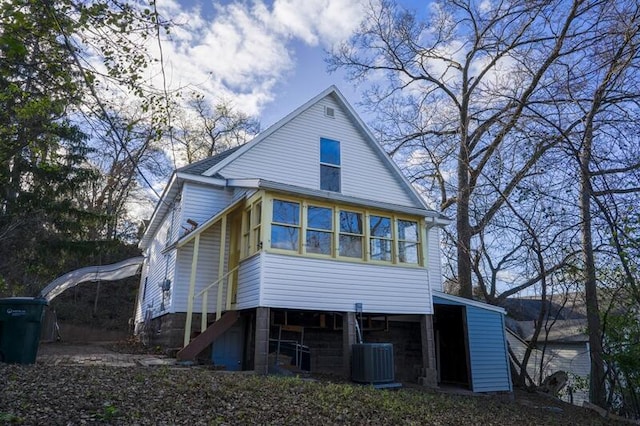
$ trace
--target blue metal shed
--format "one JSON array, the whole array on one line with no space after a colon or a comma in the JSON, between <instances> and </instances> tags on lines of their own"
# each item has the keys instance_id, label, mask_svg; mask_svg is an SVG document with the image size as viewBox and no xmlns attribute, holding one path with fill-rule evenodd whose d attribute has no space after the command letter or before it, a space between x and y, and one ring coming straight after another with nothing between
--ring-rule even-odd
<instances>
[{"instance_id":1,"label":"blue metal shed","mask_svg":"<svg viewBox=\"0 0 640 426\"><path fill-rule=\"evenodd\" d=\"M505 312L503 308L435 291L433 296L436 330L436 344L439 375L442 382L455 383L468 386L473 392L483 392L512 391L512 387L507 344L504 323Z\"/></svg>"}]
</instances>

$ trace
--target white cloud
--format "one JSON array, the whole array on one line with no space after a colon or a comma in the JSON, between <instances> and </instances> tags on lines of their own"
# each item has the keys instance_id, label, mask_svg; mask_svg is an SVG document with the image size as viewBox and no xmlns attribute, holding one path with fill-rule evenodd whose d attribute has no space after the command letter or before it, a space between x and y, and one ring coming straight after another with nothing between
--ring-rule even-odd
<instances>
[{"instance_id":1,"label":"white cloud","mask_svg":"<svg viewBox=\"0 0 640 426\"><path fill-rule=\"evenodd\" d=\"M247 113L257 115L275 96L274 89L297 65L292 45L297 41L313 46L327 47L348 37L359 24L362 17L363 5L361 1L339 0L276 0L271 3L259 0L250 3L238 1L223 5L213 6L213 18L207 21L201 7L186 8L176 1L158 1L160 15L171 18L176 24L168 38L162 40L162 45L166 82L172 88L191 86L202 92L213 101L220 98L233 99L236 106ZM150 72L154 86L163 87L162 75L157 68ZM154 41L148 46L155 56L159 56L158 42Z\"/></svg>"}]
</instances>

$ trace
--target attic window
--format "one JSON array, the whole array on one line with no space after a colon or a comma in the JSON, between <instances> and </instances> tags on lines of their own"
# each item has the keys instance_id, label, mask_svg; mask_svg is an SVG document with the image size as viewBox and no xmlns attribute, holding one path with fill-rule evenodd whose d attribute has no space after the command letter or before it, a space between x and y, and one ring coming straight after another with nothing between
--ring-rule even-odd
<instances>
[{"instance_id":1,"label":"attic window","mask_svg":"<svg viewBox=\"0 0 640 426\"><path fill-rule=\"evenodd\" d=\"M334 108L329 107L325 107L324 110L326 116L331 118L335 118L335 112Z\"/></svg>"},{"instance_id":2,"label":"attic window","mask_svg":"<svg viewBox=\"0 0 640 426\"><path fill-rule=\"evenodd\" d=\"M340 174L341 176L340 167L341 163L340 146L340 142L333 140L322 138L320 140L320 188L327 191L340 192L341 183Z\"/></svg>"}]
</instances>

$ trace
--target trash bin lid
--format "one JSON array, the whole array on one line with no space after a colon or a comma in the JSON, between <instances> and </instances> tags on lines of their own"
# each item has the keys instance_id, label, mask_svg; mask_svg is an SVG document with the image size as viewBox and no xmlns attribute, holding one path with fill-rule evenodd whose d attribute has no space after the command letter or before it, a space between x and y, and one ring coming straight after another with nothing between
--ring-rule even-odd
<instances>
[{"instance_id":1,"label":"trash bin lid","mask_svg":"<svg viewBox=\"0 0 640 426\"><path fill-rule=\"evenodd\" d=\"M48 305L48 301L44 298L24 297L11 297L5 298L0 299L0 305Z\"/></svg>"}]
</instances>

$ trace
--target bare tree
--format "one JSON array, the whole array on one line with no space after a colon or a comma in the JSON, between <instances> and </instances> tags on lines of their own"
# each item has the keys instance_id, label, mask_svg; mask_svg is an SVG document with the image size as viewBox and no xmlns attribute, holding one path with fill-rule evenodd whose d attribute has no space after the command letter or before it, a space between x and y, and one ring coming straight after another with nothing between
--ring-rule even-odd
<instances>
[{"instance_id":1,"label":"bare tree","mask_svg":"<svg viewBox=\"0 0 640 426\"><path fill-rule=\"evenodd\" d=\"M390 152L409 165L409 172L425 189L437 189L439 208L445 211L455 209L456 223L457 275L461 296L472 297L473 241L487 226L522 181L535 171L535 167L546 152L557 145L560 140L534 124L539 123L535 110L546 104L552 96L548 89L555 81L553 66L576 47L574 41L581 36L578 18L594 6L586 1L559 2L503 1L487 7L472 1L451 0L432 3L425 21L418 21L413 13L386 1L371 4L364 23L351 40L335 49L329 59L330 69L346 68L352 79L362 81L369 77L386 78L383 84L373 85L367 90L367 103L380 114L378 130L389 143ZM500 186L498 194L484 179L487 175Z\"/></svg>"},{"instance_id":2,"label":"bare tree","mask_svg":"<svg viewBox=\"0 0 640 426\"><path fill-rule=\"evenodd\" d=\"M377 113L378 133L387 141L389 152L405 164L406 171L440 209L455 212L456 273L461 295L471 298L474 278L486 300L495 301L544 282L551 275L566 270L581 270L587 302L592 364L591 396L596 405L605 406L602 328L599 322L597 254L625 234L614 221L611 206L639 190L637 137L631 137L638 124L638 2L609 0L507 1L492 3L457 0L443 0L429 5L424 22L389 1L371 3L365 21L351 40L332 51L329 63L331 69L345 68L353 80L368 83L366 104ZM512 288L499 290L500 274L512 270L521 275ZM631 289L635 284L633 271L621 250L616 250Z\"/></svg>"},{"instance_id":3,"label":"bare tree","mask_svg":"<svg viewBox=\"0 0 640 426\"><path fill-rule=\"evenodd\" d=\"M181 153L185 158L187 163L192 163L228 149L245 143L248 139L258 133L260 126L257 120L238 110L227 100L221 100L214 104L199 93L193 91L191 99L177 115L176 126L174 133L176 139L180 145Z\"/></svg>"}]
</instances>

